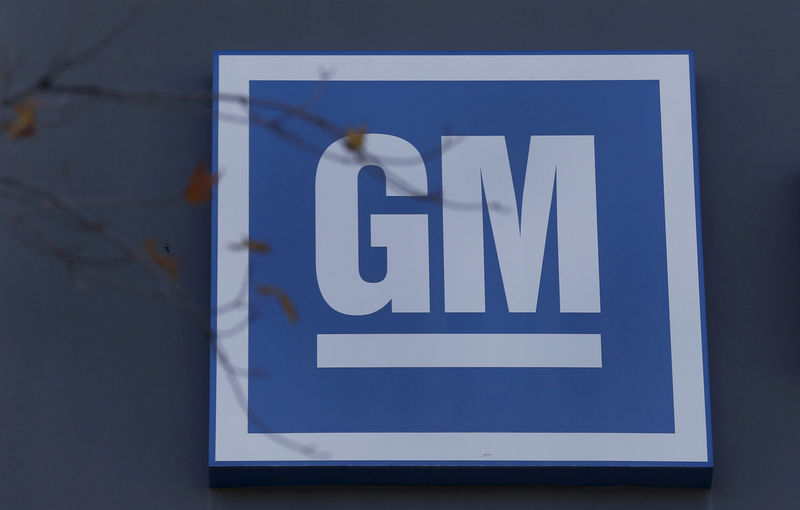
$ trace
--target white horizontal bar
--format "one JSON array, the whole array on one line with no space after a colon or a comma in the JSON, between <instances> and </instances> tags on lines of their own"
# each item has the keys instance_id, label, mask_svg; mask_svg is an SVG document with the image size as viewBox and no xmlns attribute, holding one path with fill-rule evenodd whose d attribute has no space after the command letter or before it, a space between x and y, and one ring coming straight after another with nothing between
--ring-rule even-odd
<instances>
[{"instance_id":1,"label":"white horizontal bar","mask_svg":"<svg viewBox=\"0 0 800 510\"><path fill-rule=\"evenodd\" d=\"M529 367L602 368L601 334L424 334L317 334L317 368L363 368L462 367Z\"/></svg>"}]
</instances>

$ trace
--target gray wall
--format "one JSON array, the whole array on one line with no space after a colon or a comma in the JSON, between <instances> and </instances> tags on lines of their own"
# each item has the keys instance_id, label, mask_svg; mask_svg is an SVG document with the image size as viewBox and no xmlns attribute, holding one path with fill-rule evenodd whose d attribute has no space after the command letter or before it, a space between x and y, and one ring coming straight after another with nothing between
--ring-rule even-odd
<instances>
[{"instance_id":1,"label":"gray wall","mask_svg":"<svg viewBox=\"0 0 800 510\"><path fill-rule=\"evenodd\" d=\"M796 508L800 413L800 346L798 342L798 203L800 159L800 36L800 4L794 2L516 1L390 2L386 1L284 2L231 1L157 2L108 51L64 77L65 82L87 82L153 89L201 89L209 86L213 50L610 50L695 49L712 413L716 468L712 490L497 488L293 488L208 490L206 460L208 397L207 346L202 332L190 318L159 300L111 290L77 288L62 264L18 241L4 222L0 227L0 508L506 508ZM210 120L126 105L93 102L75 118L21 142L0 141L0 175L15 175L75 194L125 192L152 196L180 191L196 161L210 160ZM20 83L34 75L73 33L79 48L133 8L134 2L4 0L0 9L0 45L28 57ZM201 302L208 298L209 209L178 204L156 208L113 207L94 210L132 239L162 238L181 259L181 280Z\"/></svg>"}]
</instances>

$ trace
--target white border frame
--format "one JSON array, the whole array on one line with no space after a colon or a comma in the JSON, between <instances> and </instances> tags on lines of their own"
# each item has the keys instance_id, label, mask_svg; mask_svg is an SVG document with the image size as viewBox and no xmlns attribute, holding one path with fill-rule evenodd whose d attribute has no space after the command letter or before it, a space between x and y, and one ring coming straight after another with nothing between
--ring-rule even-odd
<instances>
[{"instance_id":1,"label":"white border frame","mask_svg":"<svg viewBox=\"0 0 800 510\"><path fill-rule=\"evenodd\" d=\"M221 361L217 359L214 453L213 462L314 462L305 454L287 446L285 439L315 446L327 461L480 461L583 462L708 462L708 454L699 271L690 66L688 54L493 55L307 55L222 54L218 56L218 93L248 96L250 81L319 80L323 70L329 80L394 81L635 80L659 80L660 94L668 284L675 428L675 433L317 433L278 434L248 434L247 416L236 397L234 386ZM217 204L217 303L227 302L239 295L242 275L248 270L248 252L227 249L249 235L249 122L218 122L217 166L225 176L219 181ZM228 359L237 367L248 367L248 327L241 328L236 335L221 340ZM247 315L247 306L242 311L216 316L218 329L242 323ZM247 109L233 102L219 101L219 117L248 115ZM247 377L242 377L238 385L247 401Z\"/></svg>"}]
</instances>

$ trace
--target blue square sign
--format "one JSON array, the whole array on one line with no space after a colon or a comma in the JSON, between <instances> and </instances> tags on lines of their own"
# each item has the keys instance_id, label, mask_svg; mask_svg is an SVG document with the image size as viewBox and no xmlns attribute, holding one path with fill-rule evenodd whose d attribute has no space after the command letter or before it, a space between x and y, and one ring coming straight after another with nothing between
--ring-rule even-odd
<instances>
[{"instance_id":1,"label":"blue square sign","mask_svg":"<svg viewBox=\"0 0 800 510\"><path fill-rule=\"evenodd\" d=\"M221 52L215 59L215 170L220 177L214 204L212 303L215 344L212 352L210 462L213 485L354 483L525 484L708 486L712 467L708 397L691 54L686 52L620 54L278 54ZM267 255L245 249L259 241L273 246Z\"/></svg>"}]
</instances>

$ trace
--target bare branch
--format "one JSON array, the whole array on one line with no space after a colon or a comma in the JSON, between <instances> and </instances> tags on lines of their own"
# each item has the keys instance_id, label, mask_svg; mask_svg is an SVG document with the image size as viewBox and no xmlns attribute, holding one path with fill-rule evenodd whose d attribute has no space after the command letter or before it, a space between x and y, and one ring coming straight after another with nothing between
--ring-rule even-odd
<instances>
[{"instance_id":1,"label":"bare branch","mask_svg":"<svg viewBox=\"0 0 800 510\"><path fill-rule=\"evenodd\" d=\"M126 195L121 194L119 195L99 195L77 196L68 197L74 205L89 206L117 206L121 205L130 206L161 206L170 205L183 202L180 194L164 196L151 196L153 197Z\"/></svg>"},{"instance_id":2,"label":"bare branch","mask_svg":"<svg viewBox=\"0 0 800 510\"><path fill-rule=\"evenodd\" d=\"M86 288L92 283L127 292L165 298L176 305L196 321L209 339L217 360L229 379L237 401L244 413L248 410L246 395L239 377L266 375L247 367L235 367L225 353L222 339L242 331L259 312L254 307L240 323L219 331L211 326L211 313L219 315L242 308L246 303L254 272L250 266L237 296L230 302L217 306L215 310L199 306L160 261L163 254L147 250L128 240L97 218L84 212L78 206L161 206L181 202L181 194L162 197L141 197L126 195L64 197L26 181L10 176L0 176L0 196L29 207L49 221L66 220L79 231L101 241L121 256L116 258L90 257L74 246L66 246L27 215L0 205L0 215L13 226L15 232L40 249L62 261L79 287ZM204 91L167 91L135 90L91 84L64 84L58 81L65 72L91 60L114 43L145 11L143 5L133 11L94 43L78 53L56 56L44 72L27 87L11 95L7 94L13 75L4 74L0 88L0 106L13 108L19 121L19 109L25 107L38 116L30 120L30 130L23 136L32 136L35 127L64 121L78 110L71 106L84 100L104 100L214 117L224 121L247 123L264 128L288 143L315 154L323 152L305 133L286 127L292 121L299 121L314 133L343 137L348 136L350 130L309 110L322 98L327 73L322 75L318 89L308 100L298 105L270 99ZM382 166L386 179L419 200L439 202L448 207L476 208L484 205L445 202L440 193L422 193L386 166L414 164L418 159L381 157L359 143L343 161ZM145 271L154 281L154 287L132 285L109 277L99 269L129 265ZM254 292L274 297L278 301L290 321L296 321L296 311L286 292L275 286L259 284ZM309 456L325 456L313 447L299 443L279 434L271 434L271 440ZM423 153L423 160L435 157L450 146L444 145ZM242 116L235 115L236 107L220 112L219 103L240 105ZM252 424L265 432L268 428L260 417L251 415ZM6 129L6 121L0 118L0 128ZM205 196L196 203L207 202Z\"/></svg>"},{"instance_id":3,"label":"bare branch","mask_svg":"<svg viewBox=\"0 0 800 510\"><path fill-rule=\"evenodd\" d=\"M142 295L148 297L162 298L166 297L164 293L161 289L142 286L125 283L106 276L97 272L75 266L70 267L76 276L83 278L83 280L89 283L94 283L127 293Z\"/></svg>"},{"instance_id":4,"label":"bare branch","mask_svg":"<svg viewBox=\"0 0 800 510\"><path fill-rule=\"evenodd\" d=\"M169 299L194 318L206 334L217 358L228 376L232 378L234 391L238 394L237 400L242 404L242 387L236 377L263 377L269 375L265 372L233 365L217 340L235 332L235 330L218 331L211 329L208 315L193 302L186 291L143 252L123 238L109 227L93 217L84 213L68 201L44 189L11 176L0 176L0 189L12 190L24 193L41 201L71 217L88 231L97 235L124 254L134 263L149 273L159 284L159 288L149 289L138 288L137 291L143 291ZM122 290L132 290L129 288L108 280L95 273L91 273L78 269L77 265L87 265L88 260L76 258L76 254L66 251L29 222L22 216L13 214L4 207L0 206L0 214L25 231L31 234L36 242L65 263L69 272L76 278L81 277L111 285ZM315 449L280 436L270 436L272 440L307 455L316 455ZM255 422L265 429L262 419L254 417ZM248 409L245 404L242 409Z\"/></svg>"},{"instance_id":5,"label":"bare branch","mask_svg":"<svg viewBox=\"0 0 800 510\"><path fill-rule=\"evenodd\" d=\"M62 74L72 68L80 65L89 61L108 48L132 25L147 11L149 5L145 3L138 6L119 22L111 27L108 31L93 44L81 52L74 55L58 56L52 61L49 68L38 82L45 85L53 82Z\"/></svg>"},{"instance_id":6,"label":"bare branch","mask_svg":"<svg viewBox=\"0 0 800 510\"><path fill-rule=\"evenodd\" d=\"M25 235L25 240L44 251L53 255L70 265L74 266L78 265L83 266L101 268L117 267L129 264L131 260L127 257L105 258L87 256L76 252L72 249L59 244L39 228L29 221L26 215L13 213L4 207L0 206L0 215L4 218L21 233Z\"/></svg>"}]
</instances>

